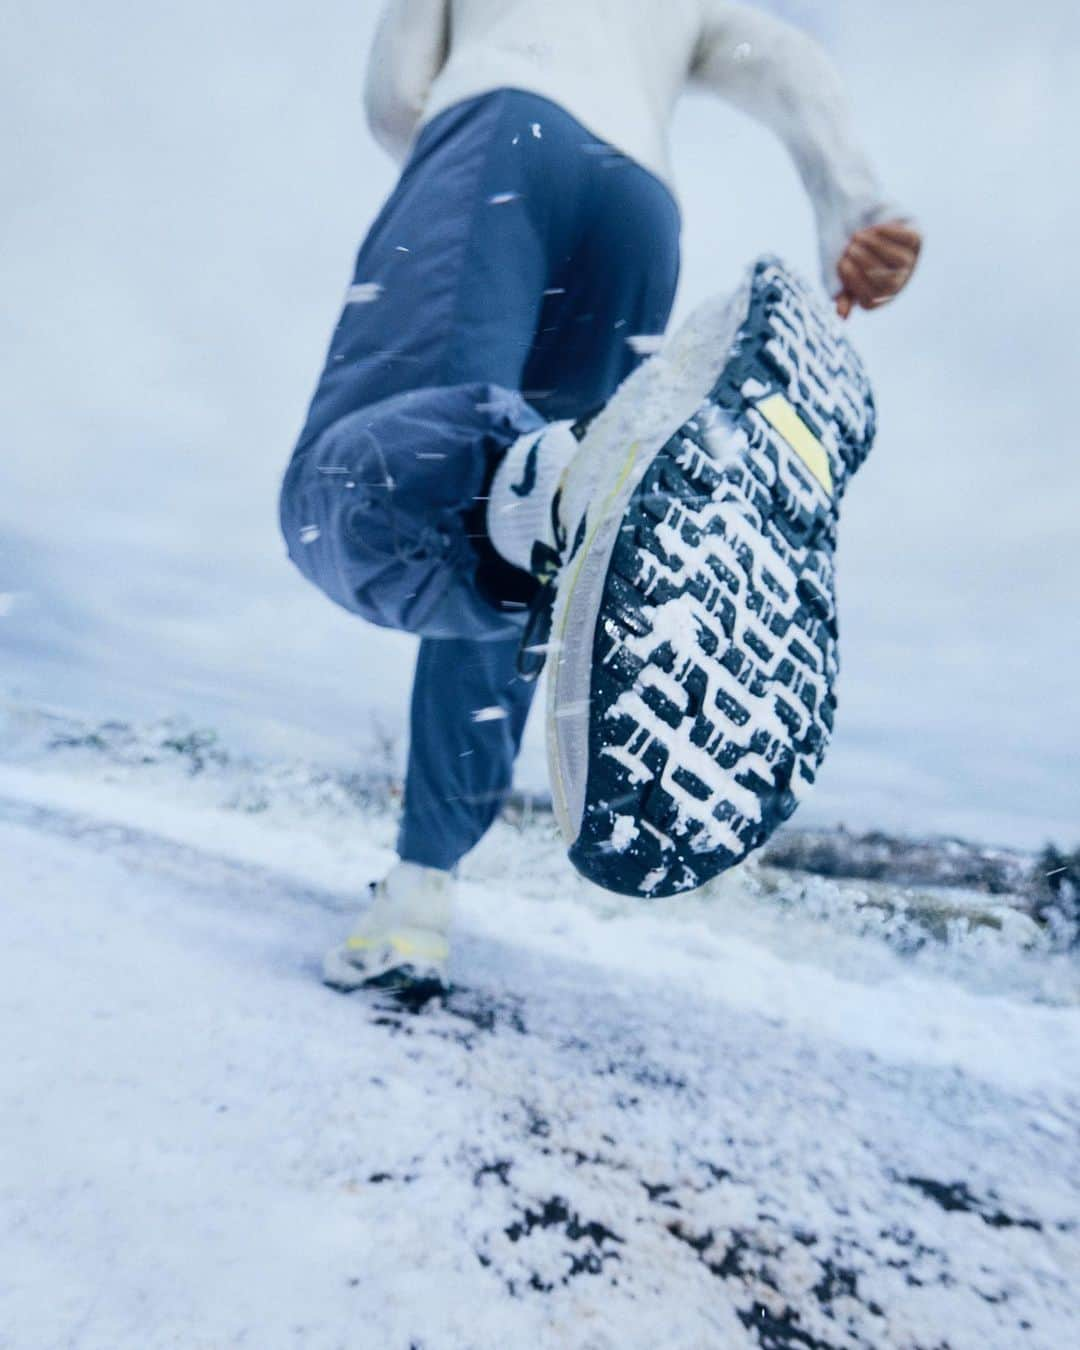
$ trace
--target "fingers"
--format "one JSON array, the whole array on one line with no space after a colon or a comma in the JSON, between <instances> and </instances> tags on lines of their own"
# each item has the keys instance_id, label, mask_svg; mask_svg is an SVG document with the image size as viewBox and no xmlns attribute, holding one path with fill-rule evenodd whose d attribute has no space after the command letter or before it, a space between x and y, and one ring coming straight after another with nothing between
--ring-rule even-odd
<instances>
[{"instance_id":1,"label":"fingers","mask_svg":"<svg viewBox=\"0 0 1080 1350\"><path fill-rule=\"evenodd\" d=\"M883 262L878 254L857 240L853 240L846 251L846 255L859 269L862 274L872 286L888 288L896 278L909 276L911 269L910 264L904 262L899 265Z\"/></svg>"},{"instance_id":2,"label":"fingers","mask_svg":"<svg viewBox=\"0 0 1080 1350\"><path fill-rule=\"evenodd\" d=\"M888 223L859 230L851 241L873 257L878 265L903 274L906 283L918 261L922 245L922 237L914 227L898 223Z\"/></svg>"},{"instance_id":3,"label":"fingers","mask_svg":"<svg viewBox=\"0 0 1080 1350\"><path fill-rule=\"evenodd\" d=\"M918 252L921 246L922 240L921 234L915 227L901 221L892 221L879 224L868 228L868 230L894 243L910 247Z\"/></svg>"},{"instance_id":4,"label":"fingers","mask_svg":"<svg viewBox=\"0 0 1080 1350\"><path fill-rule=\"evenodd\" d=\"M863 308L869 308L875 293L857 262L851 257L850 249L841 259L838 265L838 272L846 294Z\"/></svg>"},{"instance_id":5,"label":"fingers","mask_svg":"<svg viewBox=\"0 0 1080 1350\"><path fill-rule=\"evenodd\" d=\"M867 277L858 264L845 254L838 265L838 271L844 287L844 293L852 299L852 309L856 303L861 308L868 310L876 308L890 300L899 292L902 284L876 282Z\"/></svg>"},{"instance_id":6,"label":"fingers","mask_svg":"<svg viewBox=\"0 0 1080 1350\"><path fill-rule=\"evenodd\" d=\"M840 293L835 299L836 310L839 317L843 320L848 319L854 307L855 301L853 296L845 290Z\"/></svg>"},{"instance_id":7,"label":"fingers","mask_svg":"<svg viewBox=\"0 0 1080 1350\"><path fill-rule=\"evenodd\" d=\"M852 242L871 255L881 264L887 267L897 269L911 269L917 257L917 250L914 246L897 242L872 230L862 230L855 235Z\"/></svg>"},{"instance_id":8,"label":"fingers","mask_svg":"<svg viewBox=\"0 0 1080 1350\"><path fill-rule=\"evenodd\" d=\"M916 229L900 222L891 222L859 230L851 239L838 265L843 290L837 302L837 311L843 319L856 304L865 309L876 309L889 302L906 286L914 271L922 245L921 235ZM846 311L840 307L843 298L847 296Z\"/></svg>"}]
</instances>

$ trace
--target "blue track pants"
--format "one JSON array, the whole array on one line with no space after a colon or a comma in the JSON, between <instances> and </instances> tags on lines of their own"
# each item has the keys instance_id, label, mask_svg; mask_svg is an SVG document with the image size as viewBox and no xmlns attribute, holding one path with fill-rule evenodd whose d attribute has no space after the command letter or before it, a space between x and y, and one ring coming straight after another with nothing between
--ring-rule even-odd
<instances>
[{"instance_id":1,"label":"blue track pants","mask_svg":"<svg viewBox=\"0 0 1080 1350\"><path fill-rule=\"evenodd\" d=\"M422 639L413 690L410 747L399 853L409 861L449 870L476 843L493 821L507 792L534 688L515 675L515 655L533 579L498 559L485 536L484 507L493 472L510 443L549 419L580 417L602 405L638 360L627 338L664 331L679 271L679 213L671 194L655 177L596 138L556 105L528 93L506 89L452 107L425 127L395 189L359 252L355 273L281 496L281 523L291 559L333 601L376 624L417 633Z\"/></svg>"}]
</instances>

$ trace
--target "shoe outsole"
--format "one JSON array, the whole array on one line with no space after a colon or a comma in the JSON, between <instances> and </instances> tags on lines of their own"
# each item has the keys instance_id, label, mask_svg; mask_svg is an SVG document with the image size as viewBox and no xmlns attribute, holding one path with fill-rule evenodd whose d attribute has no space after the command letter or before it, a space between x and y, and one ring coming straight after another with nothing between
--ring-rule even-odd
<instances>
[{"instance_id":1,"label":"shoe outsole","mask_svg":"<svg viewBox=\"0 0 1080 1350\"><path fill-rule=\"evenodd\" d=\"M341 993L351 993L363 989L399 994L408 991L428 998L445 996L449 990L449 985L442 977L423 971L418 971L407 965L394 968L370 977L359 976L355 978L323 974L323 985Z\"/></svg>"},{"instance_id":2,"label":"shoe outsole","mask_svg":"<svg viewBox=\"0 0 1080 1350\"><path fill-rule=\"evenodd\" d=\"M834 560L839 499L872 445L875 418L870 386L856 354L804 286L775 259L764 259L752 271L747 312L719 380L702 406L656 453L629 500L611 556L595 626L588 717L589 753L583 808L569 858L584 876L618 893L658 897L694 889L747 856L791 815L821 764L833 725L838 666Z\"/></svg>"},{"instance_id":3,"label":"shoe outsole","mask_svg":"<svg viewBox=\"0 0 1080 1350\"><path fill-rule=\"evenodd\" d=\"M450 987L444 970L432 964L406 961L374 970L368 969L351 961L343 950L335 949L324 957L322 981L327 987L344 994L365 990L388 993L405 1000L422 1002L446 997Z\"/></svg>"}]
</instances>

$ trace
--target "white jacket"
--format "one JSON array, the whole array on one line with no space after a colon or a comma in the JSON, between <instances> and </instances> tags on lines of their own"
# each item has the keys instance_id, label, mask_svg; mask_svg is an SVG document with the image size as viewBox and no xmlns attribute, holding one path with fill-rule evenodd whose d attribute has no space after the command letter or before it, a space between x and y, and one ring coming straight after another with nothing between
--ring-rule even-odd
<instances>
[{"instance_id":1,"label":"white jacket","mask_svg":"<svg viewBox=\"0 0 1080 1350\"><path fill-rule=\"evenodd\" d=\"M875 174L858 140L840 75L819 43L798 28L751 5L712 0L387 0L369 59L366 92L367 117L376 139L398 159L404 160L421 126L451 105L498 88L526 89L557 103L590 130L672 186L668 133L675 102L688 82L700 83L771 128L789 149L812 202L818 227L823 275L829 293L841 290L835 267L850 236L859 228L899 214L885 200Z\"/></svg>"}]
</instances>

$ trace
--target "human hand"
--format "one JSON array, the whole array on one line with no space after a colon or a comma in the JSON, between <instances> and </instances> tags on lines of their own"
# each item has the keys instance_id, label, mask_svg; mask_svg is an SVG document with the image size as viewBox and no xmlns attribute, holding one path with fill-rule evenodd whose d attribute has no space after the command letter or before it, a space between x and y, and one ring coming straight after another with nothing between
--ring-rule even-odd
<instances>
[{"instance_id":1,"label":"human hand","mask_svg":"<svg viewBox=\"0 0 1080 1350\"><path fill-rule=\"evenodd\" d=\"M847 319L857 305L867 310L876 309L889 302L906 286L914 271L922 248L922 236L914 226L905 222L893 221L861 229L853 236L839 262L837 269L843 287L835 299L836 309L841 319Z\"/></svg>"}]
</instances>

